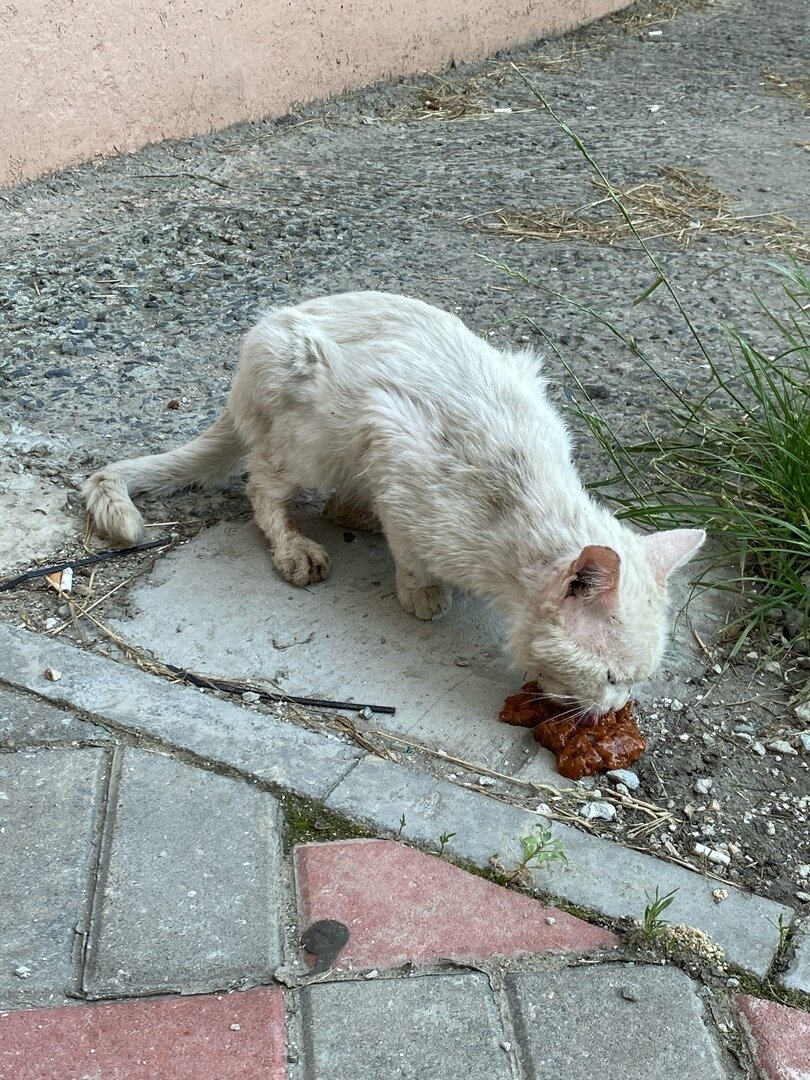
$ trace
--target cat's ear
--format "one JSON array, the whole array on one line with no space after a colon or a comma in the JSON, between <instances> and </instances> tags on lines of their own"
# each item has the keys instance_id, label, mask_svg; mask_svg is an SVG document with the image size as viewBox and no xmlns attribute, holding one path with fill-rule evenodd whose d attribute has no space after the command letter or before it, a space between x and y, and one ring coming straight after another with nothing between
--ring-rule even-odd
<instances>
[{"instance_id":1,"label":"cat's ear","mask_svg":"<svg viewBox=\"0 0 810 1080\"><path fill-rule=\"evenodd\" d=\"M610 547L595 545L590 545L583 548L578 557L572 561L563 577L561 593L561 601L571 600L575 602L602 606L610 611L615 605L618 594L621 564L619 555Z\"/></svg>"},{"instance_id":2,"label":"cat's ear","mask_svg":"<svg viewBox=\"0 0 810 1080\"><path fill-rule=\"evenodd\" d=\"M644 535L643 542L649 562L659 583L664 584L670 574L691 560L706 540L706 530L686 529L676 529Z\"/></svg>"}]
</instances>

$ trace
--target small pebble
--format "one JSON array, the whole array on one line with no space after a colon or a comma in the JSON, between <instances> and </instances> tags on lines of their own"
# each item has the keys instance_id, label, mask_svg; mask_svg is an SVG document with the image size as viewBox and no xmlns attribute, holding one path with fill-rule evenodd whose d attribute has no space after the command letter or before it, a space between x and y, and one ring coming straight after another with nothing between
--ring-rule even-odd
<instances>
[{"instance_id":1,"label":"small pebble","mask_svg":"<svg viewBox=\"0 0 810 1080\"><path fill-rule=\"evenodd\" d=\"M768 743L767 748L772 752L787 755L798 755L796 750L788 741L781 739L777 739Z\"/></svg>"},{"instance_id":2,"label":"small pebble","mask_svg":"<svg viewBox=\"0 0 810 1080\"><path fill-rule=\"evenodd\" d=\"M20 965L14 969L14 974L17 978L24 979L29 978L32 972L31 969L24 965Z\"/></svg>"},{"instance_id":3,"label":"small pebble","mask_svg":"<svg viewBox=\"0 0 810 1080\"><path fill-rule=\"evenodd\" d=\"M637 1001L639 995L638 988L633 985L627 985L621 988L621 994L622 998L628 1001Z\"/></svg>"},{"instance_id":4,"label":"small pebble","mask_svg":"<svg viewBox=\"0 0 810 1080\"><path fill-rule=\"evenodd\" d=\"M547 925L551 926L555 925L556 921L556 918L551 916L547 916L545 920Z\"/></svg>"},{"instance_id":5,"label":"small pebble","mask_svg":"<svg viewBox=\"0 0 810 1080\"><path fill-rule=\"evenodd\" d=\"M731 976L726 981L726 986L731 989L736 989L740 987L740 981L738 978Z\"/></svg>"},{"instance_id":6,"label":"small pebble","mask_svg":"<svg viewBox=\"0 0 810 1080\"><path fill-rule=\"evenodd\" d=\"M254 703L260 701L260 694L252 691L247 691L241 695L243 700L247 703Z\"/></svg>"},{"instance_id":7,"label":"small pebble","mask_svg":"<svg viewBox=\"0 0 810 1080\"><path fill-rule=\"evenodd\" d=\"M760 757L764 756L766 752L765 748L762 743L758 741L754 741L751 747L751 750Z\"/></svg>"},{"instance_id":8,"label":"small pebble","mask_svg":"<svg viewBox=\"0 0 810 1080\"><path fill-rule=\"evenodd\" d=\"M502 1041L499 1045L507 1053L511 1051L512 1046L511 1042L506 1041Z\"/></svg>"},{"instance_id":9,"label":"small pebble","mask_svg":"<svg viewBox=\"0 0 810 1080\"><path fill-rule=\"evenodd\" d=\"M616 769L607 771L607 777L615 782L623 784L631 791L638 789L640 782L639 778L635 772L623 769Z\"/></svg>"},{"instance_id":10,"label":"small pebble","mask_svg":"<svg viewBox=\"0 0 810 1080\"><path fill-rule=\"evenodd\" d=\"M610 803L606 802L586 802L580 807L579 815L587 819L602 819L608 821L613 821L616 816L616 807Z\"/></svg>"},{"instance_id":11,"label":"small pebble","mask_svg":"<svg viewBox=\"0 0 810 1080\"><path fill-rule=\"evenodd\" d=\"M713 786L713 782L712 778L698 778L694 780L693 789L696 794L708 794L711 790Z\"/></svg>"},{"instance_id":12,"label":"small pebble","mask_svg":"<svg viewBox=\"0 0 810 1080\"><path fill-rule=\"evenodd\" d=\"M617 794L628 797L630 793L626 785L620 782L615 784L615 789Z\"/></svg>"},{"instance_id":13,"label":"small pebble","mask_svg":"<svg viewBox=\"0 0 810 1080\"><path fill-rule=\"evenodd\" d=\"M480 786L487 787L491 787L495 786L497 782L494 778L487 776L482 775L477 778L477 782Z\"/></svg>"},{"instance_id":14,"label":"small pebble","mask_svg":"<svg viewBox=\"0 0 810 1080\"><path fill-rule=\"evenodd\" d=\"M728 890L721 888L717 888L712 891L712 896L715 903L720 903L727 898L729 894Z\"/></svg>"},{"instance_id":15,"label":"small pebble","mask_svg":"<svg viewBox=\"0 0 810 1080\"><path fill-rule=\"evenodd\" d=\"M241 1025L237 1023L235 1023L230 1025L230 1030L235 1031L240 1031L241 1029Z\"/></svg>"},{"instance_id":16,"label":"small pebble","mask_svg":"<svg viewBox=\"0 0 810 1080\"><path fill-rule=\"evenodd\" d=\"M368 706L366 706L361 710L360 715L363 719L368 720L373 719L373 710Z\"/></svg>"},{"instance_id":17,"label":"small pebble","mask_svg":"<svg viewBox=\"0 0 810 1080\"><path fill-rule=\"evenodd\" d=\"M797 736L804 752L810 753L810 732L802 732Z\"/></svg>"},{"instance_id":18,"label":"small pebble","mask_svg":"<svg viewBox=\"0 0 810 1080\"><path fill-rule=\"evenodd\" d=\"M62 674L59 670L52 667L45 668L44 677L49 680L54 682L58 681L62 678Z\"/></svg>"},{"instance_id":19,"label":"small pebble","mask_svg":"<svg viewBox=\"0 0 810 1080\"><path fill-rule=\"evenodd\" d=\"M379 973L377 969L372 969L364 974L364 978L369 980L377 978Z\"/></svg>"}]
</instances>

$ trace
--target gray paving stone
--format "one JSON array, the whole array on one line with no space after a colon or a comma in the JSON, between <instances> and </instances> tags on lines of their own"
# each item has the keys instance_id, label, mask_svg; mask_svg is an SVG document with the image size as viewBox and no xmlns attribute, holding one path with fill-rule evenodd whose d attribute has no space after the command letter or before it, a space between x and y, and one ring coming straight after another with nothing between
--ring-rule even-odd
<instances>
[{"instance_id":1,"label":"gray paving stone","mask_svg":"<svg viewBox=\"0 0 810 1080\"><path fill-rule=\"evenodd\" d=\"M96 831L106 778L108 755L101 749L74 749L0 755L0 963L0 1008L63 1003L66 990L74 989L76 933L86 923L86 905L94 861Z\"/></svg>"},{"instance_id":2,"label":"gray paving stone","mask_svg":"<svg viewBox=\"0 0 810 1080\"><path fill-rule=\"evenodd\" d=\"M307 1080L494 1080L511 1080L513 1075L507 1054L499 1043L505 1039L486 976L474 974L315 985L301 990Z\"/></svg>"},{"instance_id":3,"label":"gray paving stone","mask_svg":"<svg viewBox=\"0 0 810 1080\"><path fill-rule=\"evenodd\" d=\"M111 742L110 735L104 728L84 721L72 713L54 706L42 700L9 688L0 686L0 749L36 748L40 746L67 746L89 741L100 742Z\"/></svg>"},{"instance_id":4,"label":"gray paving stone","mask_svg":"<svg viewBox=\"0 0 810 1080\"><path fill-rule=\"evenodd\" d=\"M175 991L185 994L265 981L280 962L281 816L277 801L243 781L227 778L157 754L129 748L116 753L84 979L84 988L91 998Z\"/></svg>"},{"instance_id":5,"label":"gray paving stone","mask_svg":"<svg viewBox=\"0 0 810 1080\"><path fill-rule=\"evenodd\" d=\"M728 960L761 976L767 971L779 945L778 916L792 916L789 908L735 889L721 905L711 895L717 883L685 869L554 822L552 832L561 839L569 859L567 866L558 862L533 873L536 888L612 917L642 917L648 894L678 889L676 900L668 913L672 922L684 922L707 932L725 951ZM436 780L431 776L369 755L329 794L326 804L336 811L380 829L396 831L403 813L407 823L402 836L407 840L435 845L442 831L456 833L445 847L448 854L486 868L496 853L507 866L515 864L520 838L545 819L474 791Z\"/></svg>"},{"instance_id":6,"label":"gray paving stone","mask_svg":"<svg viewBox=\"0 0 810 1080\"><path fill-rule=\"evenodd\" d=\"M796 931L794 956L786 972L781 981L787 988L810 994L810 915L798 924Z\"/></svg>"},{"instance_id":7,"label":"gray paving stone","mask_svg":"<svg viewBox=\"0 0 810 1080\"><path fill-rule=\"evenodd\" d=\"M317 798L333 787L361 755L360 751L335 738L317 734L185 686L176 685L131 667L34 633L0 624L0 680L32 690L53 702L65 702L127 731L146 734L219 763L226 764L305 796ZM44 670L51 665L63 674L57 683L44 678Z\"/></svg>"},{"instance_id":8,"label":"gray paving stone","mask_svg":"<svg viewBox=\"0 0 810 1080\"><path fill-rule=\"evenodd\" d=\"M553 1076L569 1080L593 1080L598 1076L616 1076L626 1080L724 1080L735 1074L725 1069L717 1046L707 1028L700 1001L690 978L676 968L608 965L600 968L570 968L555 972L530 973L507 976L506 987L514 1013L518 1050L527 1080L545 1080Z\"/></svg>"}]
</instances>

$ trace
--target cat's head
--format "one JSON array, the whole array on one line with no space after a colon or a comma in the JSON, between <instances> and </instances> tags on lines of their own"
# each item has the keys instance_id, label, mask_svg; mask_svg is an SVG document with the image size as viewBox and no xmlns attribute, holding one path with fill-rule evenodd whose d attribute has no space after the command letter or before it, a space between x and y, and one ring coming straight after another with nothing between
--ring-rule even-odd
<instances>
[{"instance_id":1,"label":"cat's head","mask_svg":"<svg viewBox=\"0 0 810 1080\"><path fill-rule=\"evenodd\" d=\"M704 531L683 529L655 533L643 536L629 533L622 537L621 554L612 547L593 545L584 547L576 558L546 567L533 599L511 635L512 652L518 667L537 680L545 694L570 703L573 712L602 714L625 705L635 686L651 676L661 660L668 636L667 581L671 573L689 561L705 541Z\"/></svg>"}]
</instances>

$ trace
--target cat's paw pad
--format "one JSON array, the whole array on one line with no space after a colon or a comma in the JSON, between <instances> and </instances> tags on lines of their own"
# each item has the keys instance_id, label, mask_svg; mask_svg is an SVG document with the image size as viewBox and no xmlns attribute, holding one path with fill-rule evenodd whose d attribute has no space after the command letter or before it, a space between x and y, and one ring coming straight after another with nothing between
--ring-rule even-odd
<instances>
[{"instance_id":1,"label":"cat's paw pad","mask_svg":"<svg viewBox=\"0 0 810 1080\"><path fill-rule=\"evenodd\" d=\"M329 576L331 562L330 557L323 547L306 537L296 536L277 548L273 555L273 562L278 572L283 579L297 586L304 586L325 580Z\"/></svg>"},{"instance_id":2,"label":"cat's paw pad","mask_svg":"<svg viewBox=\"0 0 810 1080\"><path fill-rule=\"evenodd\" d=\"M398 595L401 605L406 612L410 613L423 620L430 620L438 618L444 614L451 604L451 592L441 584L420 588L402 587L398 589Z\"/></svg>"}]
</instances>

